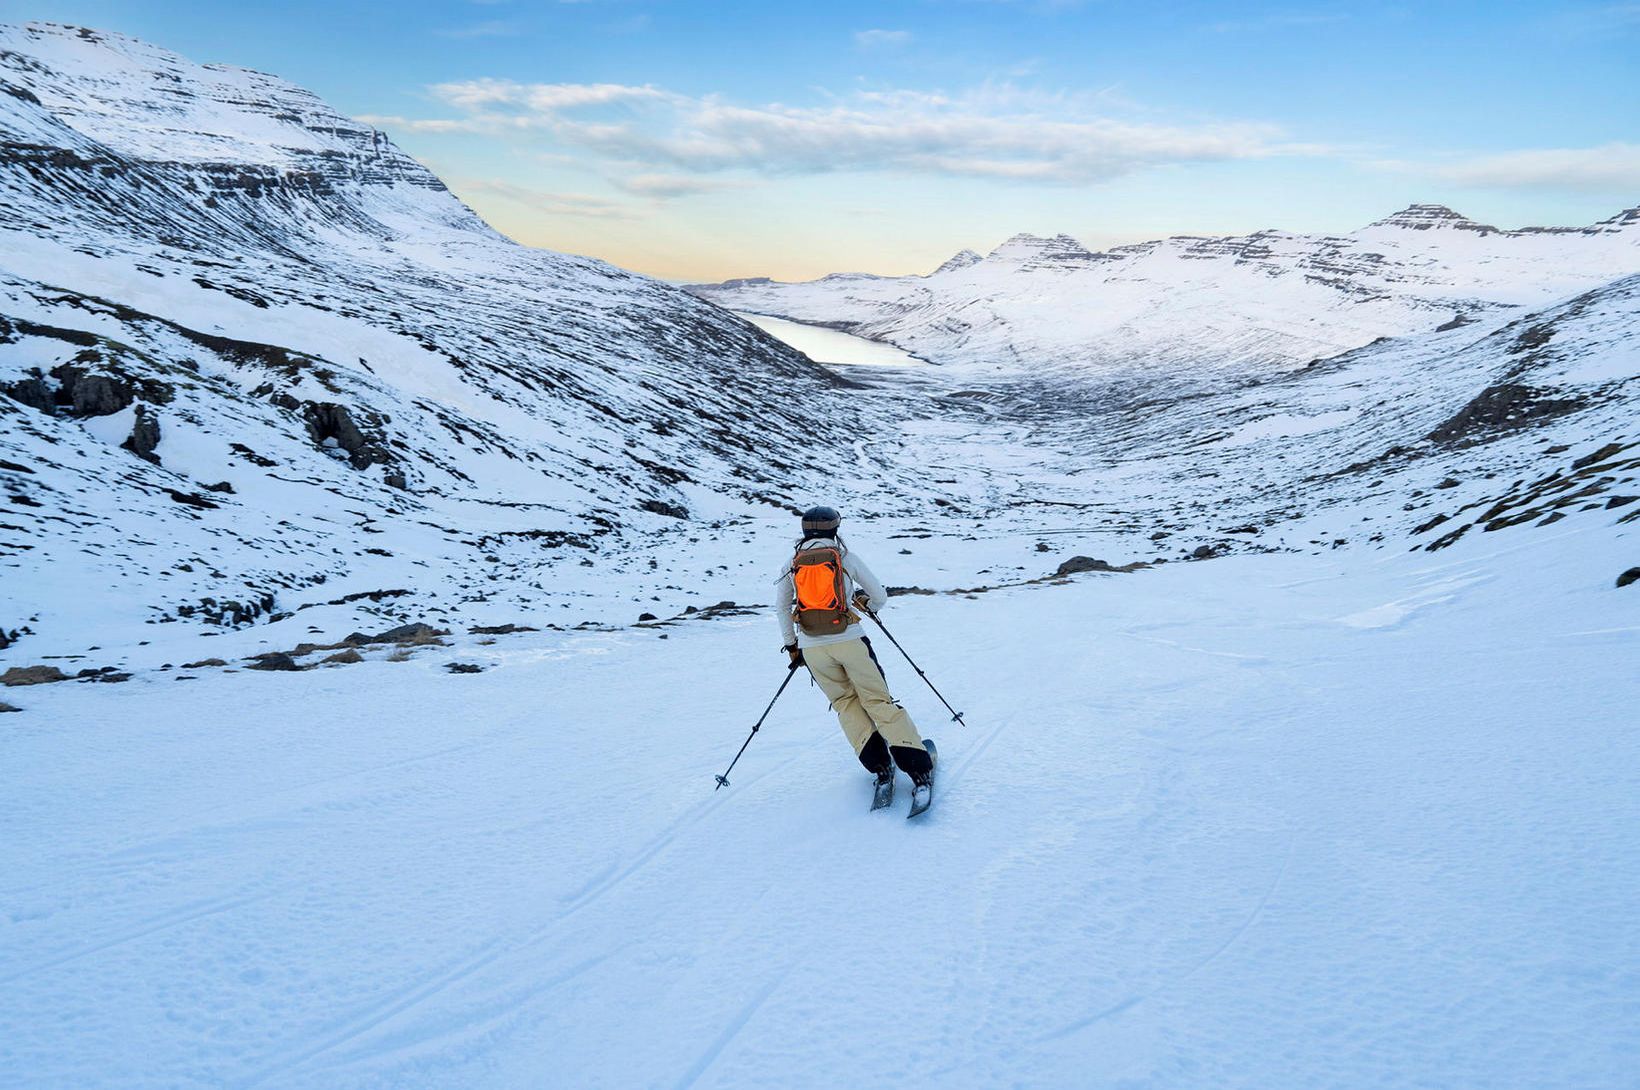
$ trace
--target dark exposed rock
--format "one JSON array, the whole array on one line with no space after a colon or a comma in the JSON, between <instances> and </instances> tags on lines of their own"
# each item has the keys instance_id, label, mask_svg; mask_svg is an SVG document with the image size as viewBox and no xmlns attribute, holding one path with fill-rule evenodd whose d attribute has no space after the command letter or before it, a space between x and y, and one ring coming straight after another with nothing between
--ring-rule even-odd
<instances>
[{"instance_id":1,"label":"dark exposed rock","mask_svg":"<svg viewBox=\"0 0 1640 1090\"><path fill-rule=\"evenodd\" d=\"M1446 514L1437 514L1427 521L1416 527L1413 531L1414 535L1424 533L1449 520L1450 516Z\"/></svg>"},{"instance_id":2,"label":"dark exposed rock","mask_svg":"<svg viewBox=\"0 0 1640 1090\"><path fill-rule=\"evenodd\" d=\"M4 702L0 702L0 713L17 712L21 712L22 709Z\"/></svg>"},{"instance_id":3,"label":"dark exposed rock","mask_svg":"<svg viewBox=\"0 0 1640 1090\"><path fill-rule=\"evenodd\" d=\"M642 510L667 517L683 520L689 519L689 511L683 506L671 504L658 500L647 500L641 506Z\"/></svg>"},{"instance_id":4,"label":"dark exposed rock","mask_svg":"<svg viewBox=\"0 0 1640 1090\"><path fill-rule=\"evenodd\" d=\"M121 444L122 448L131 452L138 457L157 465L162 461L155 451L161 440L161 431L157 416L140 403L135 410L135 418L130 436Z\"/></svg>"},{"instance_id":5,"label":"dark exposed rock","mask_svg":"<svg viewBox=\"0 0 1640 1090\"><path fill-rule=\"evenodd\" d=\"M647 612L640 614L638 619L638 623L652 622L659 619L655 614Z\"/></svg>"},{"instance_id":6,"label":"dark exposed rock","mask_svg":"<svg viewBox=\"0 0 1640 1090\"><path fill-rule=\"evenodd\" d=\"M469 629L470 634L481 635L500 635L538 631L538 629L528 626L524 626L510 623L493 626L474 626Z\"/></svg>"},{"instance_id":7,"label":"dark exposed rock","mask_svg":"<svg viewBox=\"0 0 1640 1090\"><path fill-rule=\"evenodd\" d=\"M1448 489L1457 487L1462 483L1453 478L1447 477L1433 487L1437 489Z\"/></svg>"},{"instance_id":8,"label":"dark exposed rock","mask_svg":"<svg viewBox=\"0 0 1640 1090\"><path fill-rule=\"evenodd\" d=\"M1624 495L1613 496L1608 499L1605 505L1607 509L1613 509L1625 506L1640 500L1640 496Z\"/></svg>"},{"instance_id":9,"label":"dark exposed rock","mask_svg":"<svg viewBox=\"0 0 1640 1090\"><path fill-rule=\"evenodd\" d=\"M130 386L119 379L106 375L89 373L73 364L64 364L52 370L51 375L62 383L56 397L59 404L65 404L72 414L79 417L95 417L113 414L122 410L132 403L134 396Z\"/></svg>"},{"instance_id":10,"label":"dark exposed rock","mask_svg":"<svg viewBox=\"0 0 1640 1090\"><path fill-rule=\"evenodd\" d=\"M457 662L445 663L446 668L450 673L459 674L475 674L483 671L484 667L477 664Z\"/></svg>"},{"instance_id":11,"label":"dark exposed rock","mask_svg":"<svg viewBox=\"0 0 1640 1090\"><path fill-rule=\"evenodd\" d=\"M930 596L939 593L930 589L914 586L890 586L885 588L889 597L894 597L910 595L923 596Z\"/></svg>"},{"instance_id":12,"label":"dark exposed rock","mask_svg":"<svg viewBox=\"0 0 1640 1090\"><path fill-rule=\"evenodd\" d=\"M301 407L307 429L315 445L324 446L327 440L334 440L337 447L348 454L350 464L356 469L364 469L371 465L388 463L393 459L384 448L361 430L347 407L333 403L305 402Z\"/></svg>"},{"instance_id":13,"label":"dark exposed rock","mask_svg":"<svg viewBox=\"0 0 1640 1090\"><path fill-rule=\"evenodd\" d=\"M256 656L248 662L247 668L252 670L273 671L298 671L304 669L289 654L281 652L273 652Z\"/></svg>"},{"instance_id":14,"label":"dark exposed rock","mask_svg":"<svg viewBox=\"0 0 1640 1090\"><path fill-rule=\"evenodd\" d=\"M55 396L52 389L45 380L37 372L35 376L7 384L0 384L0 392L28 407L44 413L52 413L55 409Z\"/></svg>"},{"instance_id":15,"label":"dark exposed rock","mask_svg":"<svg viewBox=\"0 0 1640 1090\"><path fill-rule=\"evenodd\" d=\"M1444 444L1475 442L1485 438L1486 433L1519 429L1578 410L1586 405L1584 399L1573 397L1555 398L1536 388L1514 383L1501 383L1485 389L1459 411L1428 434L1428 440Z\"/></svg>"},{"instance_id":16,"label":"dark exposed rock","mask_svg":"<svg viewBox=\"0 0 1640 1090\"><path fill-rule=\"evenodd\" d=\"M347 649L328 656L322 660L323 663L346 664L354 664L364 661L363 657L356 649Z\"/></svg>"},{"instance_id":17,"label":"dark exposed rock","mask_svg":"<svg viewBox=\"0 0 1640 1090\"><path fill-rule=\"evenodd\" d=\"M1640 581L1640 567L1631 567L1617 577L1616 586L1619 588L1625 587Z\"/></svg>"},{"instance_id":18,"label":"dark exposed rock","mask_svg":"<svg viewBox=\"0 0 1640 1090\"><path fill-rule=\"evenodd\" d=\"M249 602L234 600L219 601L213 597L202 598L197 605L182 605L177 607L176 612L179 617L195 619L207 624L236 627L251 623L258 617L272 612L275 600L272 594L265 594Z\"/></svg>"},{"instance_id":19,"label":"dark exposed rock","mask_svg":"<svg viewBox=\"0 0 1640 1090\"><path fill-rule=\"evenodd\" d=\"M349 645L358 646L381 643L436 643L439 637L449 635L449 631L419 622L415 622L392 628L375 635L356 633L350 634L342 643Z\"/></svg>"},{"instance_id":20,"label":"dark exposed rock","mask_svg":"<svg viewBox=\"0 0 1640 1090\"><path fill-rule=\"evenodd\" d=\"M201 509L217 509L219 505L203 496L193 493L184 493L175 489L166 489L167 493L172 500L180 504Z\"/></svg>"},{"instance_id":21,"label":"dark exposed rock","mask_svg":"<svg viewBox=\"0 0 1640 1090\"><path fill-rule=\"evenodd\" d=\"M22 686L63 681L69 679L60 669L51 665L37 665L26 667L12 667L0 676L0 684L7 686Z\"/></svg>"},{"instance_id":22,"label":"dark exposed rock","mask_svg":"<svg viewBox=\"0 0 1640 1090\"><path fill-rule=\"evenodd\" d=\"M227 665L226 661L222 659L213 657L190 663L183 664L183 669L197 669L209 667L222 667Z\"/></svg>"},{"instance_id":23,"label":"dark exposed rock","mask_svg":"<svg viewBox=\"0 0 1640 1090\"><path fill-rule=\"evenodd\" d=\"M279 464L275 461L262 456L243 444L235 442L230 444L230 449L239 456L252 464L265 468L270 468Z\"/></svg>"},{"instance_id":24,"label":"dark exposed rock","mask_svg":"<svg viewBox=\"0 0 1640 1090\"><path fill-rule=\"evenodd\" d=\"M1220 554L1221 550L1213 545L1204 544L1197 547L1191 554L1192 559L1201 560L1213 558Z\"/></svg>"},{"instance_id":25,"label":"dark exposed rock","mask_svg":"<svg viewBox=\"0 0 1640 1090\"><path fill-rule=\"evenodd\" d=\"M1085 572L1111 572L1117 570L1102 559L1095 559L1083 556L1074 556L1061 563L1055 571L1055 575L1059 577Z\"/></svg>"},{"instance_id":26,"label":"dark exposed rock","mask_svg":"<svg viewBox=\"0 0 1640 1090\"><path fill-rule=\"evenodd\" d=\"M212 484L207 484L203 486L205 490L218 493L231 494L235 493L234 485L227 481L222 481Z\"/></svg>"},{"instance_id":27,"label":"dark exposed rock","mask_svg":"<svg viewBox=\"0 0 1640 1090\"><path fill-rule=\"evenodd\" d=\"M1602 462L1615 456L1626 448L1624 444L1613 442L1605 445L1596 451L1574 460L1572 464L1574 469L1579 469Z\"/></svg>"},{"instance_id":28,"label":"dark exposed rock","mask_svg":"<svg viewBox=\"0 0 1640 1090\"><path fill-rule=\"evenodd\" d=\"M449 630L436 628L425 623L415 622L388 629L374 638L374 642L416 643L433 641L438 638L449 634Z\"/></svg>"}]
</instances>

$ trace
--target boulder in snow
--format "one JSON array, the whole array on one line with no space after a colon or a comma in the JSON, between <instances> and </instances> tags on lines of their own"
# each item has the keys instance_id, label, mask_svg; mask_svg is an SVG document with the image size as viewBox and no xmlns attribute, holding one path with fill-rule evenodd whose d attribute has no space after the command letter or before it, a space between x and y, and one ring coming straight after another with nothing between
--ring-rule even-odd
<instances>
[{"instance_id":1,"label":"boulder in snow","mask_svg":"<svg viewBox=\"0 0 1640 1090\"><path fill-rule=\"evenodd\" d=\"M12 667L0 676L0 684L7 686L22 686L55 682L67 680L67 676L57 666L47 665L36 665L27 667Z\"/></svg>"}]
</instances>

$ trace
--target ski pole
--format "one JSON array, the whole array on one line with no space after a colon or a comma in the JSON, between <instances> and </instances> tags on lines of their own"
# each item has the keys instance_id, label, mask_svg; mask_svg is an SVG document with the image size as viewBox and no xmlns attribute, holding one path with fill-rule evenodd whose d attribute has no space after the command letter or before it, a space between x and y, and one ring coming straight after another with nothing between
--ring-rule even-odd
<instances>
[{"instance_id":1,"label":"ski pole","mask_svg":"<svg viewBox=\"0 0 1640 1090\"><path fill-rule=\"evenodd\" d=\"M964 713L957 712L943 696L924 672L914 661L883 624L877 614L862 604L860 608L869 616L929 687L952 715L953 720L965 726Z\"/></svg>"},{"instance_id":2,"label":"ski pole","mask_svg":"<svg viewBox=\"0 0 1640 1090\"><path fill-rule=\"evenodd\" d=\"M772 709L775 703L794 675L799 664L794 663L761 716L753 726L746 740L742 745L730 765L723 774L716 776L717 786L716 790L729 785L728 775L740 758Z\"/></svg>"}]
</instances>

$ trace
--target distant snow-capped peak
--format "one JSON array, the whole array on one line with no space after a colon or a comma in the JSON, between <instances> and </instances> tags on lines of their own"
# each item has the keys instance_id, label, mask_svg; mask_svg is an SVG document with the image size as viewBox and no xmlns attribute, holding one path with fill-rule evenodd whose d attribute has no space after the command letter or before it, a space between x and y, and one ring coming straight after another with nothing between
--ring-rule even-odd
<instances>
[{"instance_id":1,"label":"distant snow-capped peak","mask_svg":"<svg viewBox=\"0 0 1640 1090\"><path fill-rule=\"evenodd\" d=\"M977 264L985 259L974 250L965 248L948 259L936 269L932 275L956 271Z\"/></svg>"},{"instance_id":2,"label":"distant snow-capped peak","mask_svg":"<svg viewBox=\"0 0 1640 1090\"><path fill-rule=\"evenodd\" d=\"M1411 230L1459 230L1483 232L1497 232L1497 227L1480 224L1445 205L1420 203L1410 205L1392 215L1369 224L1367 229L1380 228L1399 228Z\"/></svg>"}]
</instances>

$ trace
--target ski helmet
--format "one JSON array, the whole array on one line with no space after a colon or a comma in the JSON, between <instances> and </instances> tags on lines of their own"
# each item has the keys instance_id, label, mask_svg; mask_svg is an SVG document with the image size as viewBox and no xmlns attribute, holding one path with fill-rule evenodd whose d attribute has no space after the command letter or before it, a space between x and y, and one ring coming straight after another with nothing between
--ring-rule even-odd
<instances>
[{"instance_id":1,"label":"ski helmet","mask_svg":"<svg viewBox=\"0 0 1640 1090\"><path fill-rule=\"evenodd\" d=\"M814 532L835 532L839 526L841 520L840 515L835 509L827 506L814 506L803 512L802 517L802 528L805 533Z\"/></svg>"}]
</instances>

